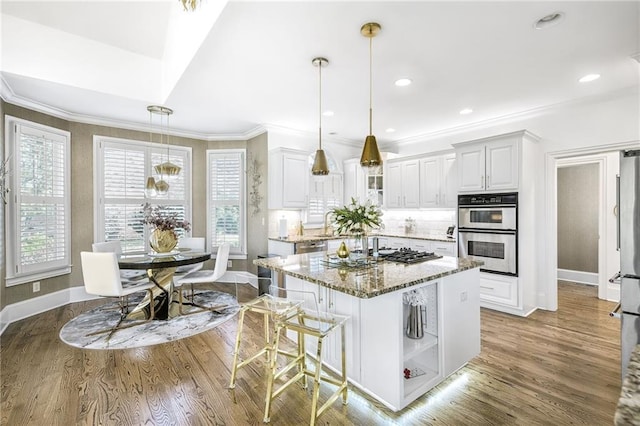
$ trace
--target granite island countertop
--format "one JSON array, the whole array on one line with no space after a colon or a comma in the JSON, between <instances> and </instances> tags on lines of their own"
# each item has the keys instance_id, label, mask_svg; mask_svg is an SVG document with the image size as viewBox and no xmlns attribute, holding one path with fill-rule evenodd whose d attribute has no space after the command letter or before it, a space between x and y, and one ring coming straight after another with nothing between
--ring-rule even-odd
<instances>
[{"instance_id":1,"label":"granite island countertop","mask_svg":"<svg viewBox=\"0 0 640 426\"><path fill-rule=\"evenodd\" d=\"M640 425L640 345L637 345L631 355L628 366L627 373L623 381L621 392L614 418L614 424L618 426L627 425Z\"/></svg>"},{"instance_id":2,"label":"granite island countertop","mask_svg":"<svg viewBox=\"0 0 640 426\"><path fill-rule=\"evenodd\" d=\"M442 258L415 264L405 264L382 260L363 266L354 267L342 264L329 263L327 252L311 253L253 260L255 265L266 268L348 294L361 298L370 298L412 286L466 270L480 267L484 263L463 258L450 257L446 256Z\"/></svg>"}]
</instances>

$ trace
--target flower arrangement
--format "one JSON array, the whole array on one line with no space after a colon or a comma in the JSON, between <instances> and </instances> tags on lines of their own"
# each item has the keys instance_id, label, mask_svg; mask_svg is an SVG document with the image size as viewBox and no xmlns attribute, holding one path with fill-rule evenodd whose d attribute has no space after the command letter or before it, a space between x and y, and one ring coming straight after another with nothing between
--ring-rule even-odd
<instances>
[{"instance_id":1,"label":"flower arrangement","mask_svg":"<svg viewBox=\"0 0 640 426\"><path fill-rule=\"evenodd\" d=\"M166 206L160 206L160 205L152 207L149 203L146 203L143 208L144 216L143 223L146 224L153 225L155 229L166 231L175 231L175 229L182 229L186 232L190 231L190 223L185 220L178 220L176 213L171 213Z\"/></svg>"},{"instance_id":2,"label":"flower arrangement","mask_svg":"<svg viewBox=\"0 0 640 426\"><path fill-rule=\"evenodd\" d=\"M334 218L333 222L339 234L347 234L362 233L367 231L367 229L380 228L382 224L382 211L375 205L368 201L364 204L360 204L353 198L351 198L351 203L340 208L334 208L332 211Z\"/></svg>"}]
</instances>

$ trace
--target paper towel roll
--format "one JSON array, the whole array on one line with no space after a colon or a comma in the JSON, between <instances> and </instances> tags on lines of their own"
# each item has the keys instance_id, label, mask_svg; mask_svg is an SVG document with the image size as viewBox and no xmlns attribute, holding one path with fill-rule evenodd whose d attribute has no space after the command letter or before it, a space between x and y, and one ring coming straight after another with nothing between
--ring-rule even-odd
<instances>
[{"instance_id":1,"label":"paper towel roll","mask_svg":"<svg viewBox=\"0 0 640 426\"><path fill-rule=\"evenodd\" d=\"M279 221L279 238L284 239L288 237L288 230L287 219L283 217Z\"/></svg>"}]
</instances>

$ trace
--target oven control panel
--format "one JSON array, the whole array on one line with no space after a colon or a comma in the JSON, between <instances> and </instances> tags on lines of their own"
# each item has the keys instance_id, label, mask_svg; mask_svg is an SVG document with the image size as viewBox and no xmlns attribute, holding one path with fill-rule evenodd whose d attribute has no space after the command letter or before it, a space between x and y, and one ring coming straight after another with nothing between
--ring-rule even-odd
<instances>
[{"instance_id":1,"label":"oven control panel","mask_svg":"<svg viewBox=\"0 0 640 426\"><path fill-rule=\"evenodd\" d=\"M501 193L497 194L467 194L458 196L458 206L463 206L495 205L517 205L518 193Z\"/></svg>"}]
</instances>

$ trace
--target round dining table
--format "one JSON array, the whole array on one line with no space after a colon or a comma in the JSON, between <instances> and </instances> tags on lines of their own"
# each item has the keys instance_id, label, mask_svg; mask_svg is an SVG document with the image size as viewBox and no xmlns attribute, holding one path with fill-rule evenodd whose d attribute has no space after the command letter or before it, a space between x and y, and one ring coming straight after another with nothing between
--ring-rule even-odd
<instances>
[{"instance_id":1,"label":"round dining table","mask_svg":"<svg viewBox=\"0 0 640 426\"><path fill-rule=\"evenodd\" d=\"M211 259L211 253L199 251L181 250L175 252L163 253L133 254L121 255L118 260L119 269L131 269L146 270L148 279L156 285L153 289L154 319L166 320L179 315L179 307L172 304L174 290L173 279L176 268L180 266L200 263ZM148 294L127 316L129 320L148 319L150 315L150 298Z\"/></svg>"}]
</instances>

